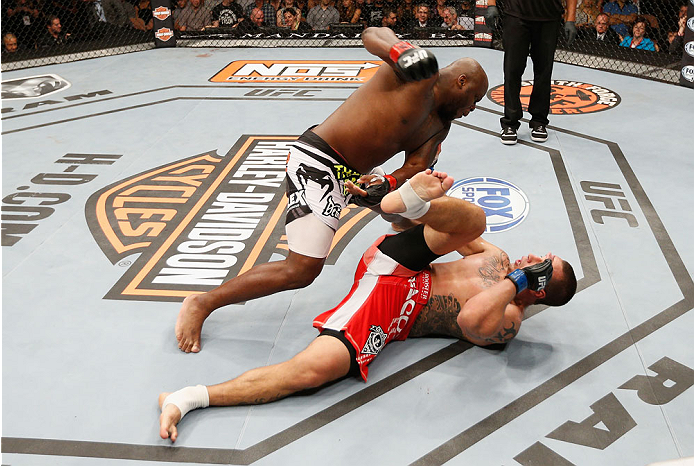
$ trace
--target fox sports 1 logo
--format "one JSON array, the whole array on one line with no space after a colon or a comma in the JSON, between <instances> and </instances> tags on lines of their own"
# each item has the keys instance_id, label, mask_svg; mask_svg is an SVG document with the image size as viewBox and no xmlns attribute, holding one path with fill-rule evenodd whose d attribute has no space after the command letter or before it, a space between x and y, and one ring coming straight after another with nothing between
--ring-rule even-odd
<instances>
[{"instance_id":1,"label":"fox sports 1 logo","mask_svg":"<svg viewBox=\"0 0 694 466\"><path fill-rule=\"evenodd\" d=\"M477 205L484 210L486 217L486 233L493 233L505 231L516 227L527 217L530 205L527 196L520 188L509 182L498 178L488 177L473 177L458 181L450 188L447 194L452 197L459 198Z\"/></svg>"}]
</instances>

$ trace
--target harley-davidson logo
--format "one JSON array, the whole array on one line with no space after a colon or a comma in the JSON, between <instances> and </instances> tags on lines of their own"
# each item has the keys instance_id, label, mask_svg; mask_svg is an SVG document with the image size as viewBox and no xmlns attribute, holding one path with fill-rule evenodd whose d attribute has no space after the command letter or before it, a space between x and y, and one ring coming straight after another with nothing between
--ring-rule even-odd
<instances>
[{"instance_id":1,"label":"harley-davidson logo","mask_svg":"<svg viewBox=\"0 0 694 466\"><path fill-rule=\"evenodd\" d=\"M127 271L105 297L109 299L180 301L190 294L207 291L261 263L269 261L275 252L286 256L288 248L284 234L284 220L287 201L284 182L286 161L290 145L298 136L243 136L227 155L221 156L214 151L203 153L140 173L105 187L91 196L86 207L88 225L99 246L112 263L127 263L126 258L139 254ZM336 233L327 263L334 264L347 243L369 221L377 215L372 210L349 205L341 214L341 226Z\"/></svg>"}]
</instances>

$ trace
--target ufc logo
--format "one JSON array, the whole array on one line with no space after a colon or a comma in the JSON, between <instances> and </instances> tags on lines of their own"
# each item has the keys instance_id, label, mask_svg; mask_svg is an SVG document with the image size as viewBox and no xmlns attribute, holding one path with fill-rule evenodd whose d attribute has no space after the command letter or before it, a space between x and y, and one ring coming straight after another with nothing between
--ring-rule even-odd
<instances>
[{"instance_id":1,"label":"ufc logo","mask_svg":"<svg viewBox=\"0 0 694 466\"><path fill-rule=\"evenodd\" d=\"M419 50L414 53L409 55L404 56L403 59L405 66L405 67L409 67L427 57L427 52L424 50Z\"/></svg>"},{"instance_id":2,"label":"ufc logo","mask_svg":"<svg viewBox=\"0 0 694 466\"><path fill-rule=\"evenodd\" d=\"M539 283L538 290L539 291L545 288L547 284L547 277L543 276L540 276L538 279L538 285Z\"/></svg>"}]
</instances>

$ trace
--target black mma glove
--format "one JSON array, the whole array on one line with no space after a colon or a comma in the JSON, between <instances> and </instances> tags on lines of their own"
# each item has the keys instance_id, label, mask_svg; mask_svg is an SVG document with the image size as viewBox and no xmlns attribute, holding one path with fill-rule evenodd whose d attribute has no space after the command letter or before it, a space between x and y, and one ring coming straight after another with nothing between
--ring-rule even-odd
<instances>
[{"instance_id":1,"label":"black mma glove","mask_svg":"<svg viewBox=\"0 0 694 466\"><path fill-rule=\"evenodd\" d=\"M395 69L399 76L406 81L419 81L429 78L438 72L438 64L435 56L427 50L415 47L404 40L395 44L391 47L389 55L394 64Z\"/></svg>"},{"instance_id":2,"label":"black mma glove","mask_svg":"<svg viewBox=\"0 0 694 466\"><path fill-rule=\"evenodd\" d=\"M534 291L539 291L545 288L551 278L553 270L552 262L549 258L540 263L520 269L515 270L505 277L509 279L513 282L516 288L516 295L527 288Z\"/></svg>"},{"instance_id":3,"label":"black mma glove","mask_svg":"<svg viewBox=\"0 0 694 466\"><path fill-rule=\"evenodd\" d=\"M486 12L484 16L485 20L485 24L492 30L496 30L499 17L500 16L498 8L495 6L491 5L487 7Z\"/></svg>"},{"instance_id":4,"label":"black mma glove","mask_svg":"<svg viewBox=\"0 0 694 466\"><path fill-rule=\"evenodd\" d=\"M386 176L377 175L365 187L367 194L366 196L353 195L350 202L356 205L364 207L372 207L379 204L385 195L394 190L397 184L397 180L391 175L384 175Z\"/></svg>"}]
</instances>

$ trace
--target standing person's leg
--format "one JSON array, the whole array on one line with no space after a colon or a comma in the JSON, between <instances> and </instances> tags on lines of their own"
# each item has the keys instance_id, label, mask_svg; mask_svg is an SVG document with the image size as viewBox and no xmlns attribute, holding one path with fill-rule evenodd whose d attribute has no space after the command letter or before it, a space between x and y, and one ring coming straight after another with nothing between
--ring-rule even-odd
<instances>
[{"instance_id":1,"label":"standing person's leg","mask_svg":"<svg viewBox=\"0 0 694 466\"><path fill-rule=\"evenodd\" d=\"M187 297L179 313L175 329L179 348L186 352L199 352L202 326L206 318L217 308L273 294L281 291L306 287L320 274L339 223L339 215L346 202L341 185L336 178L330 165L334 162L326 154L302 141L305 133L293 147L287 165L286 185L288 198L286 231L289 253L285 260L258 265L209 292ZM308 155L306 151L318 154L324 160L318 160ZM325 145L329 151L330 147L318 138L317 143Z\"/></svg>"},{"instance_id":2,"label":"standing person's leg","mask_svg":"<svg viewBox=\"0 0 694 466\"><path fill-rule=\"evenodd\" d=\"M523 113L520 96L522 76L526 66L530 41L530 34L525 21L513 16L505 15L503 23L504 67L504 115L501 119L502 128L518 129Z\"/></svg>"},{"instance_id":3,"label":"standing person's leg","mask_svg":"<svg viewBox=\"0 0 694 466\"><path fill-rule=\"evenodd\" d=\"M311 342L307 348L289 360L282 363L250 370L236 378L216 385L188 387L173 393L164 392L159 395L159 405L162 410L160 417L160 436L175 441L178 435L177 425L185 414L192 409L214 406L232 406L268 403L306 389L318 387L347 375L352 367L353 356L343 342L337 338L329 335L321 335Z\"/></svg>"},{"instance_id":4,"label":"standing person's leg","mask_svg":"<svg viewBox=\"0 0 694 466\"><path fill-rule=\"evenodd\" d=\"M262 264L253 267L244 274L237 276L208 292L200 294L190 295L184 300L176 322L175 331L179 349L185 352L199 352L201 348L200 340L202 327L205 320L213 311L226 305L233 304L273 294L281 291L306 287L319 275L325 262L325 258L315 258L296 253L290 250L286 259Z\"/></svg>"},{"instance_id":5,"label":"standing person's leg","mask_svg":"<svg viewBox=\"0 0 694 466\"><path fill-rule=\"evenodd\" d=\"M554 21L535 22L532 32L531 58L533 63L534 83L528 110L532 117L529 124L531 129L541 125L546 126L549 122L548 117L550 109L551 89L551 80L555 53L560 27L559 22Z\"/></svg>"}]
</instances>

